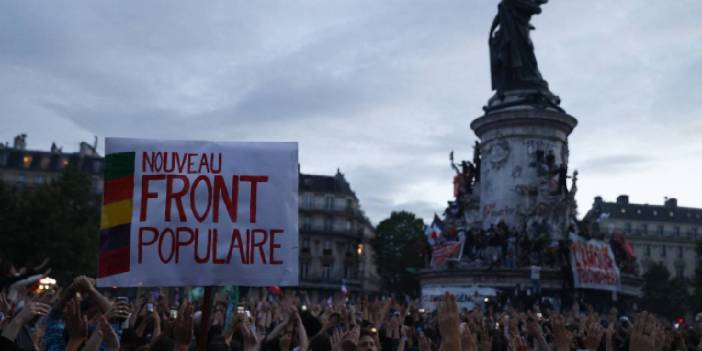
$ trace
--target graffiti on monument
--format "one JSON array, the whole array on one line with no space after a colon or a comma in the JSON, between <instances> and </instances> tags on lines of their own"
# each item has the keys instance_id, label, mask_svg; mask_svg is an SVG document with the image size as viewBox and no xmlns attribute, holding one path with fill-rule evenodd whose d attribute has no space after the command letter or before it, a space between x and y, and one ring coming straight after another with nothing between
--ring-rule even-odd
<instances>
[{"instance_id":1,"label":"graffiti on monument","mask_svg":"<svg viewBox=\"0 0 702 351\"><path fill-rule=\"evenodd\" d=\"M512 177L516 179L517 178L521 177L523 172L522 167L519 165L517 165L513 168L512 173Z\"/></svg>"},{"instance_id":2,"label":"graffiti on monument","mask_svg":"<svg viewBox=\"0 0 702 351\"><path fill-rule=\"evenodd\" d=\"M524 146L527 153L530 157L534 156L538 150L546 150L546 151L555 149L556 147L555 143L546 141L541 139L529 139L524 141Z\"/></svg>"},{"instance_id":3,"label":"graffiti on monument","mask_svg":"<svg viewBox=\"0 0 702 351\"><path fill-rule=\"evenodd\" d=\"M504 140L500 140L489 144L486 148L485 152L485 156L490 165L492 170L499 170L503 166L504 166L508 159L510 154L510 146L508 142Z\"/></svg>"}]
</instances>

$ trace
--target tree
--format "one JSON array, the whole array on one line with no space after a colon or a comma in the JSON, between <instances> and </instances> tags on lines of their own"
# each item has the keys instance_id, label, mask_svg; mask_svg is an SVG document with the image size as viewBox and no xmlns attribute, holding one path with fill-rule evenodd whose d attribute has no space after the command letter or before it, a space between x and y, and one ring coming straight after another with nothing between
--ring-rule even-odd
<instances>
[{"instance_id":1,"label":"tree","mask_svg":"<svg viewBox=\"0 0 702 351\"><path fill-rule=\"evenodd\" d=\"M0 185L0 255L18 266L35 265L47 257L51 258L52 276L62 281L66 281L80 274L94 275L96 271L100 205L100 196L93 191L91 176L70 166L53 182L30 188L14 189L6 185Z\"/></svg>"},{"instance_id":2,"label":"tree","mask_svg":"<svg viewBox=\"0 0 702 351\"><path fill-rule=\"evenodd\" d=\"M380 222L376 229L377 236L371 243L375 253L375 258L381 278L386 289L393 292L417 292L419 288L416 271L424 265L423 250L426 240L423 234L424 223L422 219L407 211L391 212L390 217Z\"/></svg>"},{"instance_id":3,"label":"tree","mask_svg":"<svg viewBox=\"0 0 702 351\"><path fill-rule=\"evenodd\" d=\"M643 276L644 280L642 306L645 310L672 318L683 315L686 311L690 298L687 289L687 285L684 279L678 278L670 279L670 274L667 268L661 263L654 263Z\"/></svg>"}]
</instances>

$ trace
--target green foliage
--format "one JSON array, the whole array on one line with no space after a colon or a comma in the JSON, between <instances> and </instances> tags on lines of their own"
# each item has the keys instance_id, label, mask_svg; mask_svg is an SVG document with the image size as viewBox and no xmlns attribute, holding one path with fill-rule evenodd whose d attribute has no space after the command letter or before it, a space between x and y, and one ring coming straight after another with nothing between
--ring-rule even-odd
<instances>
[{"instance_id":1,"label":"green foliage","mask_svg":"<svg viewBox=\"0 0 702 351\"><path fill-rule=\"evenodd\" d=\"M46 257L51 259L50 266L53 270L51 276L64 282L79 274L95 275L97 263L98 235L100 208L100 196L94 193L90 176L69 166L55 181L32 188L16 189L0 183L0 255L17 266L36 265Z\"/></svg>"},{"instance_id":2,"label":"green foliage","mask_svg":"<svg viewBox=\"0 0 702 351\"><path fill-rule=\"evenodd\" d=\"M670 274L666 267L660 263L654 263L643 276L644 282L643 291L642 308L648 311L666 316L671 319L685 314L689 305L690 296L687 291L687 285L684 279L680 278L670 278Z\"/></svg>"},{"instance_id":3,"label":"green foliage","mask_svg":"<svg viewBox=\"0 0 702 351\"><path fill-rule=\"evenodd\" d=\"M424 265L423 253L426 243L423 232L424 224L422 219L417 217L412 213L404 211L390 213L390 217L380 222L376 229L377 236L371 244L374 250L376 263L386 291L396 292L415 293L419 291L419 284L415 272Z\"/></svg>"}]
</instances>

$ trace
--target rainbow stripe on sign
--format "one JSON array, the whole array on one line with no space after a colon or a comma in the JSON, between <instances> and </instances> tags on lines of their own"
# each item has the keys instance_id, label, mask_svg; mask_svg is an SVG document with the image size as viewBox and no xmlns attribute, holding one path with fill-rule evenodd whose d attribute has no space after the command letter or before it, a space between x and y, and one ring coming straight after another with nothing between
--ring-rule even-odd
<instances>
[{"instance_id":1,"label":"rainbow stripe on sign","mask_svg":"<svg viewBox=\"0 0 702 351\"><path fill-rule=\"evenodd\" d=\"M133 202L134 178L134 168L135 152L130 152L106 154L104 170L104 189L100 228L100 244L98 270L97 277L101 278L129 271L130 259L130 232Z\"/></svg>"}]
</instances>

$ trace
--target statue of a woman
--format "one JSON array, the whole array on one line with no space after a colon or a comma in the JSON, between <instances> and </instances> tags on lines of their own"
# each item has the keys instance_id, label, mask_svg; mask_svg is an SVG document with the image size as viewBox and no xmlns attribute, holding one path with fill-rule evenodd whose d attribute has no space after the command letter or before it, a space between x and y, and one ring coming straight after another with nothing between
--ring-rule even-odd
<instances>
[{"instance_id":1,"label":"statue of a woman","mask_svg":"<svg viewBox=\"0 0 702 351\"><path fill-rule=\"evenodd\" d=\"M498 6L498 13L495 17L491 26L489 43L490 49L492 76L492 89L501 92L520 89L548 89L548 85L543 79L538 69L537 61L534 52L534 47L529 33L533 28L529 22L532 15L541 13L540 5L546 2L545 0L503 0Z\"/></svg>"},{"instance_id":2,"label":"statue of a woman","mask_svg":"<svg viewBox=\"0 0 702 351\"><path fill-rule=\"evenodd\" d=\"M502 0L498 7L498 13L495 17L491 26L489 42L492 78L492 89L497 91L496 98L503 101L506 94L517 97L509 103L514 104L526 103L557 107L559 99L549 91L548 84L542 77L539 71L533 44L530 37L530 31L535 28L529 23L532 15L541 13L541 5L547 2L547 0ZM489 104L489 107L496 107L501 104L493 99Z\"/></svg>"}]
</instances>

